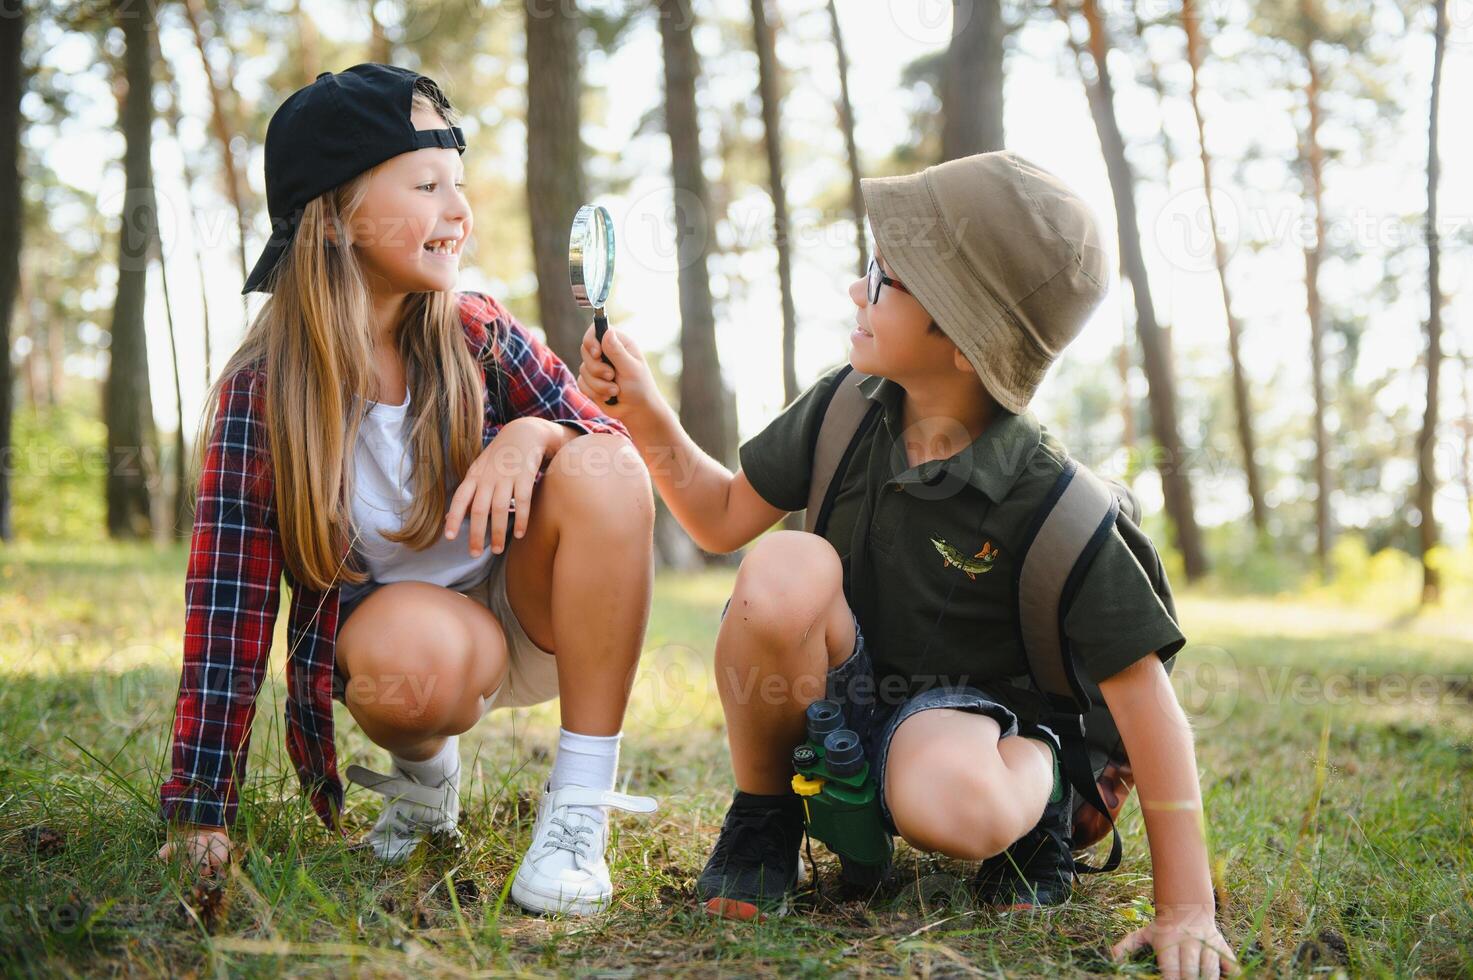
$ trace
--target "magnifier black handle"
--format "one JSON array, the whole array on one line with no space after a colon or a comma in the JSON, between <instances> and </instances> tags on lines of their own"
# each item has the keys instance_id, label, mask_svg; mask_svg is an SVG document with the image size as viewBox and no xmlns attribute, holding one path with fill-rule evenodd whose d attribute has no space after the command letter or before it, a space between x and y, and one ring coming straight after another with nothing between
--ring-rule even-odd
<instances>
[{"instance_id":1,"label":"magnifier black handle","mask_svg":"<svg viewBox=\"0 0 1473 980\"><path fill-rule=\"evenodd\" d=\"M613 366L606 353L602 353L602 342L608 326L608 321L601 311L595 313L594 319L595 335L601 346L601 360L606 364ZM617 395L606 400L605 404L612 406L619 404Z\"/></svg>"}]
</instances>

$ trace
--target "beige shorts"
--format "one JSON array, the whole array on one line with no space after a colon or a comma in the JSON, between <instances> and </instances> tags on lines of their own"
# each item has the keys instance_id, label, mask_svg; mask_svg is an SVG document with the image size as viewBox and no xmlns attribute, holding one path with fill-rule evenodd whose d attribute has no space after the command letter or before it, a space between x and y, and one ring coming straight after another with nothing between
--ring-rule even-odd
<instances>
[{"instance_id":1,"label":"beige shorts","mask_svg":"<svg viewBox=\"0 0 1473 980\"><path fill-rule=\"evenodd\" d=\"M483 581L462 593L485 606L499 622L504 634L508 655L507 672L501 684L484 703L483 716L494 708L520 707L541 703L556 698L559 692L556 657L535 644L527 634L512 609L506 593L506 552L492 559L490 572Z\"/></svg>"},{"instance_id":2,"label":"beige shorts","mask_svg":"<svg viewBox=\"0 0 1473 980\"><path fill-rule=\"evenodd\" d=\"M484 698L482 716L496 708L522 707L540 703L557 698L559 690L555 656L536 645L527 634L512 610L506 591L506 552L492 559L487 577L460 593L484 606L497 620L503 630L508 656L507 672L502 682L489 698ZM340 606L339 629L358 604L383 583L374 583L373 587ZM333 695L338 700L343 700L344 679L338 672Z\"/></svg>"}]
</instances>

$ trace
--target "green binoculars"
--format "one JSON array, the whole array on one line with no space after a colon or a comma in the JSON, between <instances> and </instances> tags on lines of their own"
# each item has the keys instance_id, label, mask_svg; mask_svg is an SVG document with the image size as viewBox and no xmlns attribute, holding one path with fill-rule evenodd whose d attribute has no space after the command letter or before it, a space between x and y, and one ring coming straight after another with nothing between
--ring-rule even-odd
<instances>
[{"instance_id":1,"label":"green binoculars","mask_svg":"<svg viewBox=\"0 0 1473 980\"><path fill-rule=\"evenodd\" d=\"M806 711L807 740L794 749L792 759L795 772L791 786L803 801L805 822L809 835L823 843L840 858L844 881L861 886L877 886L889 868L894 844L884 825L880 807L878 783L864 754L858 734L846 727L842 707L833 700L824 699L811 703Z\"/></svg>"}]
</instances>

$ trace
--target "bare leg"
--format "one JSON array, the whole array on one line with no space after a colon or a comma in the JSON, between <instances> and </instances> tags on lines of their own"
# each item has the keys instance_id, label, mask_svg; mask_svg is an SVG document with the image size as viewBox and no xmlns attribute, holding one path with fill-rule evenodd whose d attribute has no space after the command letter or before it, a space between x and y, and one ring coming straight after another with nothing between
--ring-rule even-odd
<instances>
[{"instance_id":1,"label":"bare leg","mask_svg":"<svg viewBox=\"0 0 1473 980\"><path fill-rule=\"evenodd\" d=\"M1002 852L1040 820L1052 787L1052 753L1044 741L1016 736L999 739L1000 727L992 718L960 710L936 708L906 718L893 734L885 766L885 799L900 834L915 847L961 859L980 860Z\"/></svg>"},{"instance_id":2,"label":"bare leg","mask_svg":"<svg viewBox=\"0 0 1473 980\"><path fill-rule=\"evenodd\" d=\"M440 750L446 737L466 731L482 716L483 699L493 693L506 673L507 658L504 635L494 616L477 602L451 590L422 582L400 582L382 586L365 599L341 628L336 646L339 668L346 676L345 703L369 739L405 760L429 759Z\"/></svg>"},{"instance_id":3,"label":"bare leg","mask_svg":"<svg viewBox=\"0 0 1473 980\"><path fill-rule=\"evenodd\" d=\"M733 768L738 788L754 795L786 792L791 778L790 753L803 738L806 705L824 696L826 670L847 658L855 645L854 621L842 591L842 569L838 555L821 536L782 530L764 537L742 561L729 608L718 634L715 654L717 683L726 717Z\"/></svg>"},{"instance_id":4,"label":"bare leg","mask_svg":"<svg viewBox=\"0 0 1473 980\"><path fill-rule=\"evenodd\" d=\"M644 640L652 594L654 505L647 470L634 448L621 437L599 434L582 436L568 443L554 458L535 491L526 536L508 541L507 599L532 642L556 655L563 728L589 735L611 735L620 731Z\"/></svg>"}]
</instances>

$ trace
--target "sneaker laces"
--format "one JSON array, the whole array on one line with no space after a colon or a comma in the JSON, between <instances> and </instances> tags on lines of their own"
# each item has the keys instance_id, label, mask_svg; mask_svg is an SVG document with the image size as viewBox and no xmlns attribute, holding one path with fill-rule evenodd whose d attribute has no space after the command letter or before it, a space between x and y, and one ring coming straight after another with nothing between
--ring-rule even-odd
<instances>
[{"instance_id":1,"label":"sneaker laces","mask_svg":"<svg viewBox=\"0 0 1473 980\"><path fill-rule=\"evenodd\" d=\"M593 843L595 827L591 822L570 823L562 817L551 817L548 822L553 829L549 830L544 843L547 848L567 850L583 862L589 860Z\"/></svg>"}]
</instances>

